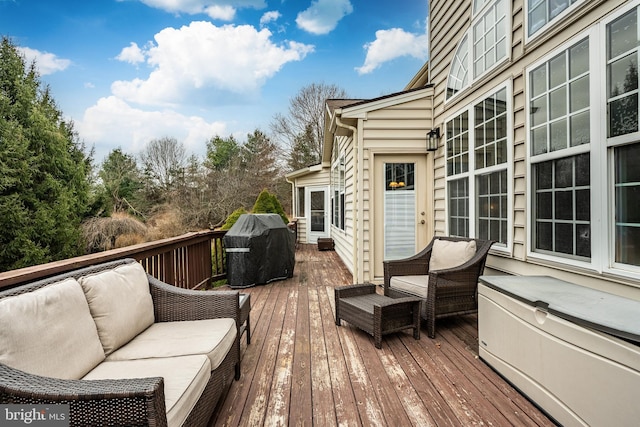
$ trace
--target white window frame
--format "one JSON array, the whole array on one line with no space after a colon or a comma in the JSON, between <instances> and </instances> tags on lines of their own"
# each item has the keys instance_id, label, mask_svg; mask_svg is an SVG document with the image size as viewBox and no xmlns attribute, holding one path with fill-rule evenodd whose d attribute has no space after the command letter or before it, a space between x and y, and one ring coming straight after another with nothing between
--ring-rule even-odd
<instances>
[{"instance_id":1,"label":"white window frame","mask_svg":"<svg viewBox=\"0 0 640 427\"><path fill-rule=\"evenodd\" d=\"M527 44L547 33L556 25L577 9L590 0L579 0L570 5L559 14L549 21L548 21L533 34L529 35L529 28L531 23L529 21L529 0L524 0L524 20L525 24L524 28L525 44ZM551 0L543 0L548 2Z\"/></svg>"},{"instance_id":2,"label":"white window frame","mask_svg":"<svg viewBox=\"0 0 640 427\"><path fill-rule=\"evenodd\" d=\"M445 84L445 105L455 99L468 88L472 86L474 82L483 78L501 65L511 60L512 50L512 22L513 18L512 3L510 0L505 0L505 45L506 53L504 57L499 59L489 67L483 70L479 75L475 76L475 49L474 28L477 22L483 18L487 11L494 8L497 3L502 0L488 0L483 3L481 9L473 11L469 28L464 33L457 44L455 52L450 65ZM455 93L450 96L447 95L448 90L449 78L453 69L457 64L457 56L461 43L466 39L467 47L467 57L465 66L467 71L467 84L463 86Z\"/></svg>"},{"instance_id":3,"label":"white window frame","mask_svg":"<svg viewBox=\"0 0 640 427\"><path fill-rule=\"evenodd\" d=\"M533 162L528 143L527 162L527 228L527 258L566 265L600 274L609 274L613 276L639 279L640 267L615 262L615 224L614 151L615 147L631 143L640 143L640 131L607 139L608 114L607 110L606 27L611 23L632 9L640 7L640 0L634 0L617 11L564 43L526 68L524 73L526 92L525 114L527 141L530 141L531 121L530 100L530 72L585 38L589 38L590 114L590 144L563 149L561 156L554 152L538 155ZM534 252L534 199L533 165L538 162L569 157L586 151L590 153L591 195L591 213L590 217L591 235L591 259L587 261L566 257ZM640 18L638 24L640 28Z\"/></svg>"},{"instance_id":4,"label":"white window frame","mask_svg":"<svg viewBox=\"0 0 640 427\"><path fill-rule=\"evenodd\" d=\"M445 208L446 228L447 236L449 233L449 182L463 178L467 178L469 199L468 211L469 225L469 237L477 238L477 223L478 217L477 202L476 177L503 170L507 171L507 241L505 245L500 243L492 245L492 250L510 255L513 247L513 218L514 214L512 209L514 196L513 177L513 157L514 153L513 142L513 90L511 80L503 82L482 94L462 108L445 118L445 145L448 136L446 123L467 111L469 118L469 127L468 131L469 139L469 158L468 171L449 176L447 172L447 158L445 153ZM507 107L507 132L506 136L507 162L477 169L475 159L475 105L503 89L506 91Z\"/></svg>"}]
</instances>

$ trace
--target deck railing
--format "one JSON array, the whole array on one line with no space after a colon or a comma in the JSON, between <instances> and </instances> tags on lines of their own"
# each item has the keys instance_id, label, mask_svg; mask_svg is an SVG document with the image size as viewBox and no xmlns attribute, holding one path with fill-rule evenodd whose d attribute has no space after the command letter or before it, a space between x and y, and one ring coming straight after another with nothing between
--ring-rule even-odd
<instances>
[{"instance_id":1,"label":"deck railing","mask_svg":"<svg viewBox=\"0 0 640 427\"><path fill-rule=\"evenodd\" d=\"M210 231L194 232L175 237L77 257L0 273L0 289L16 286L25 283L91 265L123 258L133 258L139 261L149 274L164 282L186 289L198 289L206 287L214 281L226 278L226 270L225 253L222 240L227 231Z\"/></svg>"}]
</instances>

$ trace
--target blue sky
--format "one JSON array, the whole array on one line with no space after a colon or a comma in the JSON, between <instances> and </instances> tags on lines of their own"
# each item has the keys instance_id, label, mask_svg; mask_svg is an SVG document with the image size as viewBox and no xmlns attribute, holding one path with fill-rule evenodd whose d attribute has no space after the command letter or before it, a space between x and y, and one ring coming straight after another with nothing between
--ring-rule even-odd
<instances>
[{"instance_id":1,"label":"blue sky","mask_svg":"<svg viewBox=\"0 0 640 427\"><path fill-rule=\"evenodd\" d=\"M95 148L96 161L101 162L111 149L119 147L131 154L138 154L150 140L169 136L183 143L191 154L205 154L206 141L215 135L224 136L233 135L241 142L256 128L267 132L275 113L286 113L290 99L304 86L314 83L335 84L345 89L351 98L372 98L402 90L428 58L427 17L427 0L38 0L0 0L0 36L9 36L29 60L36 59L42 81L50 86L55 100L66 117L73 120L82 140Z\"/></svg>"}]
</instances>

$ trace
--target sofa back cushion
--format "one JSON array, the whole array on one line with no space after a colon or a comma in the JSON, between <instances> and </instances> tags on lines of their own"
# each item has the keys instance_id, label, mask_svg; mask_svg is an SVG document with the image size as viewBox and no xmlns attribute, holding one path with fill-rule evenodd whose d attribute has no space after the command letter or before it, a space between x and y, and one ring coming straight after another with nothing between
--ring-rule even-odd
<instances>
[{"instance_id":1,"label":"sofa back cushion","mask_svg":"<svg viewBox=\"0 0 640 427\"><path fill-rule=\"evenodd\" d=\"M139 263L129 263L106 271L82 277L79 281L83 289L101 341L105 354L109 354L128 342L141 332L154 323L154 310L146 272Z\"/></svg>"},{"instance_id":2,"label":"sofa back cushion","mask_svg":"<svg viewBox=\"0 0 640 427\"><path fill-rule=\"evenodd\" d=\"M439 239L435 239L433 244L429 267L429 271L434 271L452 268L459 266L470 260L476 254L476 243L474 240L466 241L451 241Z\"/></svg>"},{"instance_id":3,"label":"sofa back cushion","mask_svg":"<svg viewBox=\"0 0 640 427\"><path fill-rule=\"evenodd\" d=\"M5 298L0 300L0 362L6 365L32 374L65 379L79 379L105 359L105 355L82 288L75 279L68 279L31 292Z\"/></svg>"}]
</instances>

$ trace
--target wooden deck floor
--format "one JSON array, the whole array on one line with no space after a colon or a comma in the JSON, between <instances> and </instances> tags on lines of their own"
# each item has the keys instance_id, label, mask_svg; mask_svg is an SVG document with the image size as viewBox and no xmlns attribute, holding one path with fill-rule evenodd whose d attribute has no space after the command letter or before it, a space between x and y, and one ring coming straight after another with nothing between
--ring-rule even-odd
<instances>
[{"instance_id":1,"label":"wooden deck floor","mask_svg":"<svg viewBox=\"0 0 640 427\"><path fill-rule=\"evenodd\" d=\"M211 425L216 426L431 426L461 426L482 425L505 426L552 426L552 422L477 357L477 319L474 315L438 321L436 339L429 339L423 329L420 341L413 340L410 330L384 337L381 350L375 349L372 337L343 321L341 328L335 325L333 287L352 283L351 276L335 252L319 252L315 245L300 245L297 250L294 278L248 289L251 294L251 344L247 346L243 336L241 380L233 383L224 401L219 405Z\"/></svg>"}]
</instances>

